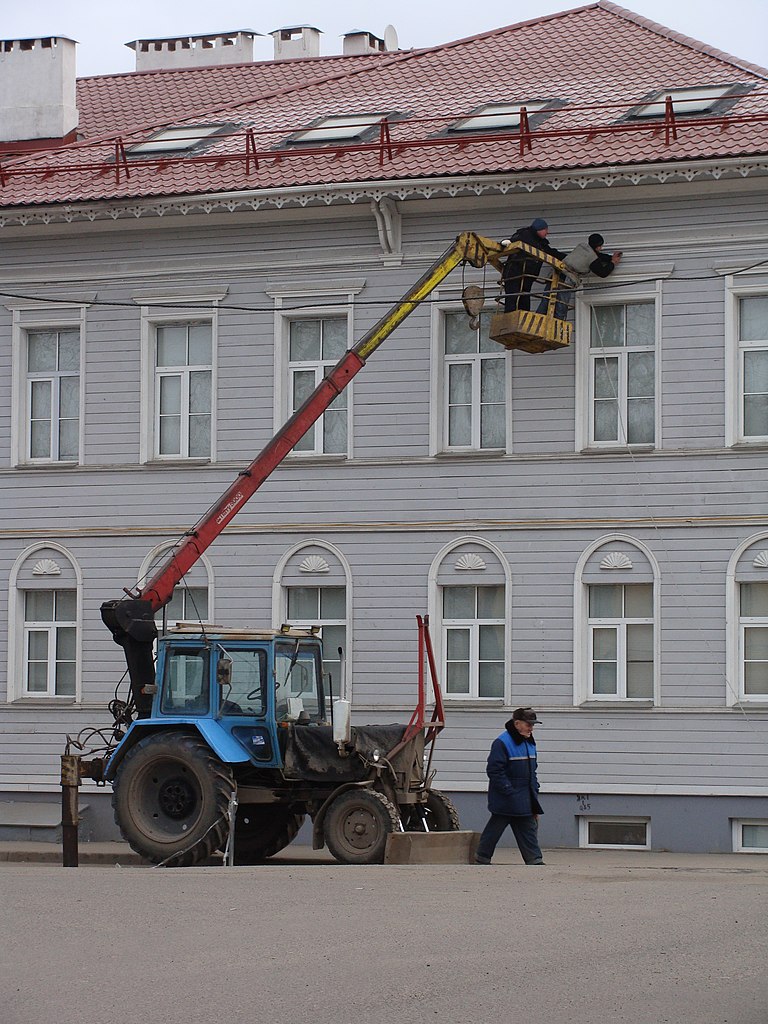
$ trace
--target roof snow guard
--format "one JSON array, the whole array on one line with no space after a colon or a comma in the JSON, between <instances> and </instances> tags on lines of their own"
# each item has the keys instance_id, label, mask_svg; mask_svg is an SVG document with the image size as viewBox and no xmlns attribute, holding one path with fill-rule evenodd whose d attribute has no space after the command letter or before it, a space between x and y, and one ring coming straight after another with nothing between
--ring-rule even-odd
<instances>
[{"instance_id":1,"label":"roof snow guard","mask_svg":"<svg viewBox=\"0 0 768 1024\"><path fill-rule=\"evenodd\" d=\"M768 72L658 26L603 0L593 4L427 49L183 69L84 79L78 85L81 140L56 151L0 156L0 208L124 201L181 202L184 196L250 195L322 194L360 188L404 188L408 182L487 179L546 183L567 175L574 181L594 173L606 178L626 167L643 179L642 167L722 166L735 162L762 168L768 155ZM367 133L354 138L295 143L292 139L333 118L370 118L372 111L390 112ZM167 132L187 137L206 133L205 144L174 153L132 150ZM312 27L275 30L299 47ZM515 63L521 49L541 55L535 63ZM508 72L513 62L516 68L513 95ZM515 109L506 122L498 117L501 109ZM577 70L601 66L600 76Z\"/></svg>"}]
</instances>

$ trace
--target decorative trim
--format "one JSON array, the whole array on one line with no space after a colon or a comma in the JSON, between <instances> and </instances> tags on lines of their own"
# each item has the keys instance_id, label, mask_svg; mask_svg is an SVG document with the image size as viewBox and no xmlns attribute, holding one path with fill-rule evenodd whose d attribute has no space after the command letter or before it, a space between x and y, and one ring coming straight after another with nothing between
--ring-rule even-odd
<instances>
[{"instance_id":1,"label":"decorative trim","mask_svg":"<svg viewBox=\"0 0 768 1024\"><path fill-rule=\"evenodd\" d=\"M633 568L633 562L625 552L614 551L608 554L600 561L600 569L605 570L629 570Z\"/></svg>"},{"instance_id":2,"label":"decorative trim","mask_svg":"<svg viewBox=\"0 0 768 1024\"><path fill-rule=\"evenodd\" d=\"M761 569L768 569L768 550L764 549L757 554L752 563L754 568Z\"/></svg>"},{"instance_id":3,"label":"decorative trim","mask_svg":"<svg viewBox=\"0 0 768 1024\"><path fill-rule=\"evenodd\" d=\"M52 576L61 574L61 568L53 559L42 559L36 563L32 570L32 574L38 576Z\"/></svg>"},{"instance_id":4,"label":"decorative trim","mask_svg":"<svg viewBox=\"0 0 768 1024\"><path fill-rule=\"evenodd\" d=\"M330 572L330 567L328 561L320 555L313 554L306 557L299 565L299 571L304 573L323 574Z\"/></svg>"},{"instance_id":5,"label":"decorative trim","mask_svg":"<svg viewBox=\"0 0 768 1024\"><path fill-rule=\"evenodd\" d=\"M72 309L80 311L82 307L87 307L97 299L97 292L84 293L80 298L74 298L70 296L48 296L37 298L22 298L10 299L2 304L10 312L25 311L43 311L47 313L54 311L60 311ZM2 220L0 216L0 227Z\"/></svg>"},{"instance_id":6,"label":"decorative trim","mask_svg":"<svg viewBox=\"0 0 768 1024\"><path fill-rule=\"evenodd\" d=\"M200 215L289 207L328 206L338 203L356 203L390 197L394 199L475 196L490 193L505 195L516 192L555 191L568 187L584 190L591 186L638 185L741 178L768 173L768 157L759 155L754 157L736 157L682 164L672 162L620 167L587 168L570 171L553 169L521 175L436 178L304 186L270 190L217 193L180 197L132 199L124 203L111 199L88 203L65 203L36 207L8 208L0 214L0 227L58 223L89 222L127 218Z\"/></svg>"},{"instance_id":7,"label":"decorative trim","mask_svg":"<svg viewBox=\"0 0 768 1024\"><path fill-rule=\"evenodd\" d=\"M323 281L319 280L298 284L294 281L288 282L268 282L264 289L266 294L274 298L283 298L310 295L345 295L352 296L357 294L365 287L365 279L361 278Z\"/></svg>"},{"instance_id":8,"label":"decorative trim","mask_svg":"<svg viewBox=\"0 0 768 1024\"><path fill-rule=\"evenodd\" d=\"M195 286L174 286L173 290L169 292L168 288L144 290L132 293L130 298L138 305L169 304L179 303L185 305L196 302L203 303L212 303L219 302L228 295L229 287L203 291Z\"/></svg>"},{"instance_id":9,"label":"decorative trim","mask_svg":"<svg viewBox=\"0 0 768 1024\"><path fill-rule=\"evenodd\" d=\"M487 567L486 563L482 557L476 553L463 553L457 560L454 567L456 571L485 571Z\"/></svg>"}]
</instances>

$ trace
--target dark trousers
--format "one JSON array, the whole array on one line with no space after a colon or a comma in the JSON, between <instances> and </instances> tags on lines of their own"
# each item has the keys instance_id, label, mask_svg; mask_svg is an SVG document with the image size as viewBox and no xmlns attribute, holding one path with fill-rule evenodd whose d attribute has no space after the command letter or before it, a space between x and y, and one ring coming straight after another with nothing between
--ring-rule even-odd
<instances>
[{"instance_id":1,"label":"dark trousers","mask_svg":"<svg viewBox=\"0 0 768 1024\"><path fill-rule=\"evenodd\" d=\"M541 265L540 261L516 260L510 258L506 264L502 275L505 295L504 308L507 313L517 310L530 310L530 293L533 283L540 271Z\"/></svg>"},{"instance_id":2,"label":"dark trousers","mask_svg":"<svg viewBox=\"0 0 768 1024\"><path fill-rule=\"evenodd\" d=\"M496 814L492 814L481 835L476 855L477 860L484 863L490 863L496 847L506 827L509 826L512 830L523 859L527 865L542 861L542 854L537 838L538 822L534 816L511 816Z\"/></svg>"}]
</instances>

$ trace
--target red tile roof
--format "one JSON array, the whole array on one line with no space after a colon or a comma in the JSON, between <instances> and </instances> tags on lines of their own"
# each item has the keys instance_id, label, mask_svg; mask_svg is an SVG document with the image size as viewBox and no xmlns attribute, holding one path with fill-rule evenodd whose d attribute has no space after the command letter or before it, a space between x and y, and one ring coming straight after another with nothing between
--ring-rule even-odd
<instances>
[{"instance_id":1,"label":"red tile roof","mask_svg":"<svg viewBox=\"0 0 768 1024\"><path fill-rule=\"evenodd\" d=\"M427 49L373 55L268 62L224 67L146 72L80 80L78 90L82 140L63 149L1 160L0 206L208 193L456 175L509 174L576 168L728 158L768 153L768 72L657 25L603 0L594 4ZM739 95L723 116L678 117L676 140L661 125L629 120L630 109L655 91L718 84L739 85ZM332 145L276 150L289 134L322 117L386 110L396 112L390 127L393 147ZM130 158L128 168L115 161L115 136L129 146L162 127L211 122L231 124L233 133L205 144L202 152L163 160ZM515 132L455 137L445 135L449 124L486 103L553 100L557 109L534 122L529 145ZM256 146L259 167L245 153Z\"/></svg>"}]
</instances>

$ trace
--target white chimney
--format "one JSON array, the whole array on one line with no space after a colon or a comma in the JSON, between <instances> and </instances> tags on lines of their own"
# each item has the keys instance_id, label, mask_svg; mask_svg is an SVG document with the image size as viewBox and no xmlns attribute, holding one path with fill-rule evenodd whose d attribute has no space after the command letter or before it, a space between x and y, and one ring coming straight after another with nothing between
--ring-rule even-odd
<instances>
[{"instance_id":1,"label":"white chimney","mask_svg":"<svg viewBox=\"0 0 768 1024\"><path fill-rule=\"evenodd\" d=\"M270 33L274 40L274 60L316 57L320 56L320 30L310 26L294 26L279 29Z\"/></svg>"},{"instance_id":2,"label":"white chimney","mask_svg":"<svg viewBox=\"0 0 768 1024\"><path fill-rule=\"evenodd\" d=\"M41 37L28 39L0 41L0 142L10 142L41 139L63 139L78 127L79 117L76 102L76 42L66 37Z\"/></svg>"},{"instance_id":3,"label":"white chimney","mask_svg":"<svg viewBox=\"0 0 768 1024\"><path fill-rule=\"evenodd\" d=\"M343 39L343 55L349 56L373 53L386 52L387 48L384 40L367 31L361 30L354 30L344 34Z\"/></svg>"},{"instance_id":4,"label":"white chimney","mask_svg":"<svg viewBox=\"0 0 768 1024\"><path fill-rule=\"evenodd\" d=\"M235 30L237 31L137 40L125 44L134 50L136 58L135 70L140 72L162 69L200 67L253 62L254 37L260 34L249 30Z\"/></svg>"}]
</instances>

